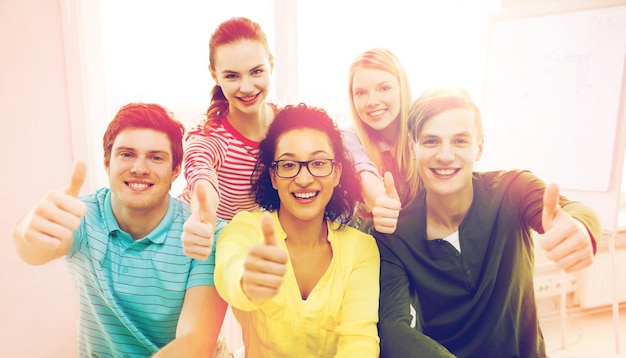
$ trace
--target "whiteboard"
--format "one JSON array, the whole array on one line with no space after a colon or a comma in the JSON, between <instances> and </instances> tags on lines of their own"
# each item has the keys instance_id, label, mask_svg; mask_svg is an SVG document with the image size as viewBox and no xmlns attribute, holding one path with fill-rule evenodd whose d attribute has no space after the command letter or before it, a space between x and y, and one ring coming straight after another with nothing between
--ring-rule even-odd
<instances>
[{"instance_id":1,"label":"whiteboard","mask_svg":"<svg viewBox=\"0 0 626 358\"><path fill-rule=\"evenodd\" d=\"M478 170L505 169L529 169L547 182L556 182L564 190L609 192L615 160L623 160L623 155L616 155L621 102L624 95L622 88L626 55L626 6L612 6L603 8L549 14L538 16L492 19L490 23L486 73L483 96L482 111L485 136L485 152L478 165Z\"/></svg>"}]
</instances>

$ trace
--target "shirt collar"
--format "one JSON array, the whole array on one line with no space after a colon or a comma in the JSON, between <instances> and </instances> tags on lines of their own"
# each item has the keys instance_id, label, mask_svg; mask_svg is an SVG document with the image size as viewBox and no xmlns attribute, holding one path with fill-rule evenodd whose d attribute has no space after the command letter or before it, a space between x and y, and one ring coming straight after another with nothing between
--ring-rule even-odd
<instances>
[{"instance_id":1,"label":"shirt collar","mask_svg":"<svg viewBox=\"0 0 626 358\"><path fill-rule=\"evenodd\" d=\"M173 203L170 196L168 194L168 205L166 213L160 223L145 237L136 241L140 241L149 240L156 244L163 244L167 236L167 233L172 222L174 213ZM121 229L112 211L111 198L111 192L109 189L104 199L104 218L107 229L110 236L118 231L127 235L131 236Z\"/></svg>"}]
</instances>

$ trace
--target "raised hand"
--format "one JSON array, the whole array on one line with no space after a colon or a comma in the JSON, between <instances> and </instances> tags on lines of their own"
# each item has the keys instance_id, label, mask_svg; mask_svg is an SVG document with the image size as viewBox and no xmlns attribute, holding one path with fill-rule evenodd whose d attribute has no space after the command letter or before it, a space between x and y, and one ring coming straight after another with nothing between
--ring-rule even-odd
<instances>
[{"instance_id":1,"label":"raised hand","mask_svg":"<svg viewBox=\"0 0 626 358\"><path fill-rule=\"evenodd\" d=\"M280 247L276 237L273 220L269 212L265 212L261 218L261 223L264 239L264 243L258 244L251 247L244 263L244 273L242 279L242 287L244 292L251 301L262 301L275 296L278 292L283 282L287 269L288 255L286 251Z\"/></svg>"},{"instance_id":2,"label":"raised hand","mask_svg":"<svg viewBox=\"0 0 626 358\"><path fill-rule=\"evenodd\" d=\"M42 264L67 253L73 244L73 232L80 224L81 218L86 214L86 206L78 197L86 176L86 162L77 162L74 168L69 185L64 189L49 192L20 222L15 229L14 235L19 254L26 261L33 264Z\"/></svg>"},{"instance_id":3,"label":"raised hand","mask_svg":"<svg viewBox=\"0 0 626 358\"><path fill-rule=\"evenodd\" d=\"M540 245L547 251L547 257L567 272L575 272L590 265L593 261L593 249L590 234L586 227L580 222L572 217L559 206L559 187L555 184L551 184L545 189L543 200L542 223L545 232L538 237Z\"/></svg>"},{"instance_id":4,"label":"raised hand","mask_svg":"<svg viewBox=\"0 0 626 358\"><path fill-rule=\"evenodd\" d=\"M190 215L183 227L183 233L181 237L183 248L183 252L188 256L194 259L201 260L206 260L210 255L214 241L214 224L217 220L215 212L211 209L207 191L205 187L200 185L195 190L193 195L196 196L197 210Z\"/></svg>"},{"instance_id":5,"label":"raised hand","mask_svg":"<svg viewBox=\"0 0 626 358\"><path fill-rule=\"evenodd\" d=\"M372 212L374 226L377 231L381 233L391 233L395 232L398 218L401 207L401 202L395 186L394 178L390 172L385 172L384 177L385 194L376 199Z\"/></svg>"}]
</instances>

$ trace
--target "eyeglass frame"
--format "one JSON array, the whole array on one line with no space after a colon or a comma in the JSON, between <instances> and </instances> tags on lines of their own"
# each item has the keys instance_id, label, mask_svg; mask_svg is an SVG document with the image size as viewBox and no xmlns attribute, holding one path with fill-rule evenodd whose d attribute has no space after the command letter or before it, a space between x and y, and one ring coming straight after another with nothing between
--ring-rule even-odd
<instances>
[{"instance_id":1,"label":"eyeglass frame","mask_svg":"<svg viewBox=\"0 0 626 358\"><path fill-rule=\"evenodd\" d=\"M317 158L307 161L300 161L285 159L287 160L276 160L271 163L271 167L276 175L281 178L286 179L291 179L297 177L301 171L303 165L308 170L311 176L319 178L326 177L330 176L334 171L336 162L335 159L325 158ZM319 160L330 161L331 169L329 173L325 175L316 175L312 173L309 167L309 163L317 161L321 161ZM298 163L298 169L296 173L292 176L283 176L279 175L277 167L280 162L289 162Z\"/></svg>"}]
</instances>

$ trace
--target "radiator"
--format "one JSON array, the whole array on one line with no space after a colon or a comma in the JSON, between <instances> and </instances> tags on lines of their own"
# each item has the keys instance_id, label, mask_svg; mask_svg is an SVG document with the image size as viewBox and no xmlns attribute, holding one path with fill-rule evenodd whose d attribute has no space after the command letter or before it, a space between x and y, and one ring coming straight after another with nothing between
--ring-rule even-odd
<instances>
[{"instance_id":1,"label":"radiator","mask_svg":"<svg viewBox=\"0 0 626 358\"><path fill-rule=\"evenodd\" d=\"M589 267L579 272L578 284L576 293L579 303L582 308L590 308L613 304L614 291L617 302L622 302L626 301L626 250L616 250L614 260L615 266L613 269L613 263L609 252L598 253L594 259L594 263Z\"/></svg>"}]
</instances>

